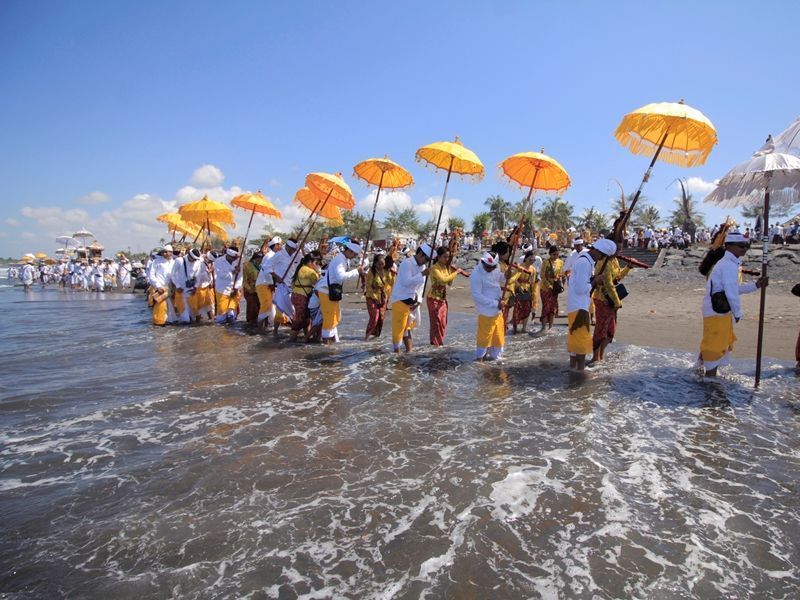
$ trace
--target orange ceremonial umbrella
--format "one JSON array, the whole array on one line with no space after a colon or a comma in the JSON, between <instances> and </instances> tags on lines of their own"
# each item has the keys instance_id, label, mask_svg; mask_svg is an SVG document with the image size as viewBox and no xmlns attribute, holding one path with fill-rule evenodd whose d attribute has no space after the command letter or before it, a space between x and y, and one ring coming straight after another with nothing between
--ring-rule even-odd
<instances>
[{"instance_id":1,"label":"orange ceremonial umbrella","mask_svg":"<svg viewBox=\"0 0 800 600\"><path fill-rule=\"evenodd\" d=\"M246 210L251 211L249 221L243 241L238 263L236 269L236 275L240 268L243 255L253 218L256 213L267 216L281 218L281 213L259 190L255 193L247 193L236 196L231 201L232 206Z\"/></svg>"},{"instance_id":2,"label":"orange ceremonial umbrella","mask_svg":"<svg viewBox=\"0 0 800 600\"><path fill-rule=\"evenodd\" d=\"M367 236L364 246L364 254L367 251L369 244L380 194L383 188L400 189L413 185L413 178L409 172L401 166L385 156L384 158L373 158L358 163L354 168L354 175L364 181L369 185L374 185L378 187Z\"/></svg>"},{"instance_id":3,"label":"orange ceremonial umbrella","mask_svg":"<svg viewBox=\"0 0 800 600\"><path fill-rule=\"evenodd\" d=\"M295 203L304 208L310 211L312 216L316 208L320 217L329 221L330 224L339 225L343 224L342 214L339 208L330 204L320 209L319 206L319 198L308 188L304 187L297 191L294 198Z\"/></svg>"}]
</instances>

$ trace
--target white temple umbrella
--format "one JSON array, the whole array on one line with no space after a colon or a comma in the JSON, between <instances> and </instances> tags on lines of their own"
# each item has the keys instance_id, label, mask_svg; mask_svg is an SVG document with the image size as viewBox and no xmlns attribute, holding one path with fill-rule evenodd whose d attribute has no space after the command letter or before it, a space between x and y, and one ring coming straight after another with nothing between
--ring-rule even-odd
<instances>
[{"instance_id":1,"label":"white temple umbrella","mask_svg":"<svg viewBox=\"0 0 800 600\"><path fill-rule=\"evenodd\" d=\"M798 117L786 130L774 138L774 142L775 152L790 154L800 156L800 117Z\"/></svg>"},{"instance_id":2,"label":"white temple umbrella","mask_svg":"<svg viewBox=\"0 0 800 600\"><path fill-rule=\"evenodd\" d=\"M72 238L81 238L83 247L86 248L86 239L95 237L94 234L88 231L84 228L82 228L78 231L72 234ZM88 258L88 250L86 250L86 258Z\"/></svg>"},{"instance_id":3,"label":"white temple umbrella","mask_svg":"<svg viewBox=\"0 0 800 600\"><path fill-rule=\"evenodd\" d=\"M55 242L63 248L60 254L67 254L67 249L75 249L80 246L80 242L73 237L65 235L55 238Z\"/></svg>"},{"instance_id":4,"label":"white temple umbrella","mask_svg":"<svg viewBox=\"0 0 800 600\"><path fill-rule=\"evenodd\" d=\"M736 166L720 180L716 188L705 198L705 202L712 202L724 208L760 205L763 192L763 216L762 239L763 248L761 276L766 278L767 272L769 233L769 218L770 202L788 207L800 201L800 157L777 152L770 135L765 145L748 160ZM763 337L763 327L766 289L761 287L756 361L755 388L760 384Z\"/></svg>"}]
</instances>

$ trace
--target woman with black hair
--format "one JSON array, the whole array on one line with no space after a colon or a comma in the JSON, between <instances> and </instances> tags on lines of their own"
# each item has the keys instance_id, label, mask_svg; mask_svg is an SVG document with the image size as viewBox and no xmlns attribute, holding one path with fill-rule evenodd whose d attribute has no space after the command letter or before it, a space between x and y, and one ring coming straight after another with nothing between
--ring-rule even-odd
<instances>
[{"instance_id":1,"label":"woman with black hair","mask_svg":"<svg viewBox=\"0 0 800 600\"><path fill-rule=\"evenodd\" d=\"M436 260L430 270L429 278L431 282L431 287L426 297L430 323L429 333L431 346L443 346L446 333L448 311L447 288L451 286L458 274L467 275L463 270L450 265L451 254L447 246L442 246L437 249Z\"/></svg>"},{"instance_id":2,"label":"woman with black hair","mask_svg":"<svg viewBox=\"0 0 800 600\"><path fill-rule=\"evenodd\" d=\"M291 301L294 308L294 314L291 324L291 332L290 337L291 341L296 341L301 331L305 334L306 339L309 340L310 320L310 315L308 307L309 299L320 276L321 266L321 256L316 251L303 256L292 278L292 288Z\"/></svg>"},{"instance_id":3,"label":"woman with black hair","mask_svg":"<svg viewBox=\"0 0 800 600\"><path fill-rule=\"evenodd\" d=\"M365 277L365 291L366 303L369 317L364 339L368 340L370 336L379 337L381 333L388 300L387 291L388 282L386 264L387 258L385 254L379 253L374 256L370 268Z\"/></svg>"}]
</instances>

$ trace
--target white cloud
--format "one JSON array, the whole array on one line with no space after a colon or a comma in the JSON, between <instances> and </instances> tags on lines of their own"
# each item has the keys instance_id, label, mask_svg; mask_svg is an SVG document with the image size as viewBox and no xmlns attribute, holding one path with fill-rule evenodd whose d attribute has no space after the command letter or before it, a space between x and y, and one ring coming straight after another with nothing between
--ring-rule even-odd
<instances>
[{"instance_id":1,"label":"white cloud","mask_svg":"<svg viewBox=\"0 0 800 600\"><path fill-rule=\"evenodd\" d=\"M190 183L196 186L206 188L211 188L219 186L224 182L224 175L218 167L210 164L206 164L195 170L190 181Z\"/></svg>"},{"instance_id":2,"label":"white cloud","mask_svg":"<svg viewBox=\"0 0 800 600\"><path fill-rule=\"evenodd\" d=\"M7 218L4 222L9 225L12 226L17 226L19 225L19 221L17 219L11 218Z\"/></svg>"},{"instance_id":3,"label":"white cloud","mask_svg":"<svg viewBox=\"0 0 800 600\"><path fill-rule=\"evenodd\" d=\"M110 200L110 196L102 191L94 191L78 199L78 203L85 205L95 205L105 203Z\"/></svg>"},{"instance_id":4,"label":"white cloud","mask_svg":"<svg viewBox=\"0 0 800 600\"><path fill-rule=\"evenodd\" d=\"M378 202L377 213L381 213L388 212L392 210L404 210L412 207L413 202L410 196L407 192L400 190L382 190ZM375 201L377 189L374 189L355 205L357 211L371 215Z\"/></svg>"},{"instance_id":5,"label":"white cloud","mask_svg":"<svg viewBox=\"0 0 800 600\"><path fill-rule=\"evenodd\" d=\"M57 230L62 232L55 235L63 235L65 226L68 229L72 229L86 225L90 219L88 213L83 209L74 208L72 209L65 209L61 207L42 207L36 208L28 207L24 207L19 211L22 216L35 221L39 227L48 231Z\"/></svg>"},{"instance_id":6,"label":"white cloud","mask_svg":"<svg viewBox=\"0 0 800 600\"><path fill-rule=\"evenodd\" d=\"M705 181L702 177L692 176L687 179L686 182L687 191L695 196L696 200L701 201L712 191L715 189L719 181L719 179L712 181Z\"/></svg>"},{"instance_id":7,"label":"white cloud","mask_svg":"<svg viewBox=\"0 0 800 600\"><path fill-rule=\"evenodd\" d=\"M413 205L421 222L437 219L441 205L441 198L433 196L429 196L424 202ZM461 200L456 198L446 199L442 215L442 223L446 223L449 218L458 215L456 210L462 204Z\"/></svg>"}]
</instances>

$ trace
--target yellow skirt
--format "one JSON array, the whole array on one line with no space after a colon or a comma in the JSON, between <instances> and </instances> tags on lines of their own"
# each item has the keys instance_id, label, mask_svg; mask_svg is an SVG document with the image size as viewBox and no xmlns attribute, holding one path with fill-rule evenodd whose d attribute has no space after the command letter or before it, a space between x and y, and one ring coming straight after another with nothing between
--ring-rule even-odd
<instances>
[{"instance_id":1,"label":"yellow skirt","mask_svg":"<svg viewBox=\"0 0 800 600\"><path fill-rule=\"evenodd\" d=\"M152 320L154 325L164 325L167 320L168 307L167 300L165 299L160 301L154 301L152 309Z\"/></svg>"},{"instance_id":2,"label":"yellow skirt","mask_svg":"<svg viewBox=\"0 0 800 600\"><path fill-rule=\"evenodd\" d=\"M572 326L579 311L573 311L568 314L568 322L567 349L569 353L579 355L587 355L592 353L593 347L591 331L587 322L586 327L582 327L572 332Z\"/></svg>"},{"instance_id":3,"label":"yellow skirt","mask_svg":"<svg viewBox=\"0 0 800 600\"><path fill-rule=\"evenodd\" d=\"M216 314L217 316L225 314L231 311L238 312L239 299L224 294L216 293L216 308L217 306Z\"/></svg>"},{"instance_id":4,"label":"yellow skirt","mask_svg":"<svg viewBox=\"0 0 800 600\"><path fill-rule=\"evenodd\" d=\"M256 292L259 300L260 310L260 314L270 313L273 305L273 292L269 285L265 284L256 285Z\"/></svg>"},{"instance_id":5,"label":"yellow skirt","mask_svg":"<svg viewBox=\"0 0 800 600\"><path fill-rule=\"evenodd\" d=\"M176 291L173 298L174 307L176 314L180 317L186 307L186 301L185 303L184 293Z\"/></svg>"},{"instance_id":6,"label":"yellow skirt","mask_svg":"<svg viewBox=\"0 0 800 600\"><path fill-rule=\"evenodd\" d=\"M487 348L489 347L500 348L504 346L505 326L502 311L498 315L491 317L490 316L478 315L478 322L476 346L480 348Z\"/></svg>"},{"instance_id":7,"label":"yellow skirt","mask_svg":"<svg viewBox=\"0 0 800 600\"><path fill-rule=\"evenodd\" d=\"M731 313L723 315L707 317L703 318L703 335L700 346L700 355L702 360L709 368L713 368L714 363L719 363L727 353L733 350L734 344L737 338L734 333L734 321Z\"/></svg>"},{"instance_id":8,"label":"yellow skirt","mask_svg":"<svg viewBox=\"0 0 800 600\"><path fill-rule=\"evenodd\" d=\"M318 296L322 313L322 326L323 332L326 330L331 330L337 327L340 322L341 316L340 302L336 301L331 301L328 294L322 292L318 292Z\"/></svg>"},{"instance_id":9,"label":"yellow skirt","mask_svg":"<svg viewBox=\"0 0 800 600\"><path fill-rule=\"evenodd\" d=\"M411 307L401 301L397 301L391 305L392 319L392 341L395 346L399 346L402 342L403 337L405 336L406 332L412 330L416 325L415 320L410 319Z\"/></svg>"},{"instance_id":10,"label":"yellow skirt","mask_svg":"<svg viewBox=\"0 0 800 600\"><path fill-rule=\"evenodd\" d=\"M204 288L196 288L196 292L189 297L189 305L192 312L193 316L198 316L201 310L205 308L208 310L212 310L214 304L211 287L206 287Z\"/></svg>"}]
</instances>

